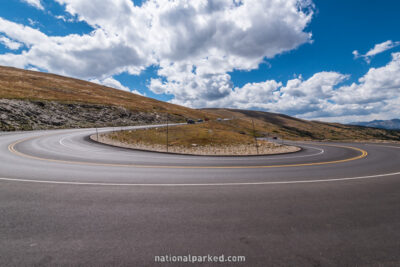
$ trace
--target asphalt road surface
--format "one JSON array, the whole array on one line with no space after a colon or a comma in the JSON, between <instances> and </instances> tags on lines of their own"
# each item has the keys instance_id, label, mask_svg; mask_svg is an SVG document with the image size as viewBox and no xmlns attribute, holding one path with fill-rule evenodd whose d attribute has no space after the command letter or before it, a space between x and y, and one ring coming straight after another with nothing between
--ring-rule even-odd
<instances>
[{"instance_id":1,"label":"asphalt road surface","mask_svg":"<svg viewBox=\"0 0 400 267\"><path fill-rule=\"evenodd\" d=\"M303 150L292 154L252 157L219 157L187 156L135 151L108 146L89 141L87 136L96 132L93 128L69 130L41 131L0 134L0 266L198 266L400 266L400 146L392 144L297 143ZM155 263L156 256L160 260L188 260L188 254L205 263ZM223 257L224 263L211 262L207 255ZM226 260L244 260L228 256L245 256L245 262L235 263Z\"/></svg>"}]
</instances>

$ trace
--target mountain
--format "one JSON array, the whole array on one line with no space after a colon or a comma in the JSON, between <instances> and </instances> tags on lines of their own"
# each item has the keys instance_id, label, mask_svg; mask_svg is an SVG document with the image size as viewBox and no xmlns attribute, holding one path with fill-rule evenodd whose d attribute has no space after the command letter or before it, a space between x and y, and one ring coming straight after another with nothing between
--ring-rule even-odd
<instances>
[{"instance_id":1,"label":"mountain","mask_svg":"<svg viewBox=\"0 0 400 267\"><path fill-rule=\"evenodd\" d=\"M367 122L354 122L350 124L353 125L357 125L369 127L379 128L384 129L399 130L400 128L400 119L393 119L391 120L375 120Z\"/></svg>"},{"instance_id":2,"label":"mountain","mask_svg":"<svg viewBox=\"0 0 400 267\"><path fill-rule=\"evenodd\" d=\"M236 126L238 133L253 134L253 120L256 136L274 136L282 138L297 140L377 140L400 140L400 131L395 131L334 123L328 123L304 120L280 114L265 112L234 109L205 109L197 110L165 102L77 79L69 78L57 75L0 66L0 131L90 127L115 126L156 123L166 123L168 113L169 121L177 122L189 119L208 118L212 120L219 118L227 118Z\"/></svg>"}]
</instances>

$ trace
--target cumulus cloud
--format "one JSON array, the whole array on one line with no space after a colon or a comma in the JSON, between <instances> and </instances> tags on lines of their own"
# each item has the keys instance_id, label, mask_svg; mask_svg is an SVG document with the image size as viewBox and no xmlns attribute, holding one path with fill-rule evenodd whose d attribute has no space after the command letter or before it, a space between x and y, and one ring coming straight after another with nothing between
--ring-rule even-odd
<instances>
[{"instance_id":1,"label":"cumulus cloud","mask_svg":"<svg viewBox=\"0 0 400 267\"><path fill-rule=\"evenodd\" d=\"M109 34L100 29L95 30L89 35L78 35L74 34L63 37L50 37L35 29L8 21L0 18L0 31L17 41L25 44L30 49L19 54L6 54L0 55L0 63L4 65L11 65L17 67L35 66L41 69L44 69L54 73L86 79L92 79L97 78L101 79L123 71L127 71L138 74L147 60L146 56L140 53L133 47L126 43L120 41L118 36Z\"/></svg>"},{"instance_id":2,"label":"cumulus cloud","mask_svg":"<svg viewBox=\"0 0 400 267\"><path fill-rule=\"evenodd\" d=\"M196 107L205 106L205 103L211 101L225 97L231 93L232 83L230 79L230 75L225 73L209 73L199 72L195 65L184 63L177 63L167 64L161 63L158 73L161 76L165 77L165 82L160 79L152 79L150 84L149 89L158 94L164 93L167 94L173 94L174 98L173 102L189 106Z\"/></svg>"},{"instance_id":3,"label":"cumulus cloud","mask_svg":"<svg viewBox=\"0 0 400 267\"><path fill-rule=\"evenodd\" d=\"M60 15L55 15L54 17L57 19L61 20L65 22L71 22L69 23L74 22L75 22L75 18L74 17L68 18L66 16Z\"/></svg>"},{"instance_id":4,"label":"cumulus cloud","mask_svg":"<svg viewBox=\"0 0 400 267\"><path fill-rule=\"evenodd\" d=\"M39 24L39 22L34 20L30 18L28 18L28 21L31 26L35 26Z\"/></svg>"},{"instance_id":5,"label":"cumulus cloud","mask_svg":"<svg viewBox=\"0 0 400 267\"><path fill-rule=\"evenodd\" d=\"M43 5L42 5L40 0L20 0L38 9L43 10L44 10L44 9Z\"/></svg>"},{"instance_id":6,"label":"cumulus cloud","mask_svg":"<svg viewBox=\"0 0 400 267\"><path fill-rule=\"evenodd\" d=\"M4 19L0 17L0 31L6 35L10 38L16 41L23 43L31 48L34 45L41 45L39 44L49 43L49 37L44 34L38 30L34 29L30 27L15 23Z\"/></svg>"},{"instance_id":7,"label":"cumulus cloud","mask_svg":"<svg viewBox=\"0 0 400 267\"><path fill-rule=\"evenodd\" d=\"M118 81L111 77L109 77L102 80L95 79L89 80L92 82L102 85L125 91L129 91L131 90L127 87L123 85Z\"/></svg>"},{"instance_id":8,"label":"cumulus cloud","mask_svg":"<svg viewBox=\"0 0 400 267\"><path fill-rule=\"evenodd\" d=\"M371 58L376 55L383 52L393 48L400 45L400 41L392 42L394 41L389 40L382 43L377 44L365 54L364 55L359 53L356 49L352 52L355 58L359 58L362 57L368 63L370 63Z\"/></svg>"},{"instance_id":9,"label":"cumulus cloud","mask_svg":"<svg viewBox=\"0 0 400 267\"><path fill-rule=\"evenodd\" d=\"M71 35L60 37L49 37L35 29L2 19L0 23L0 31L12 38L30 46L29 50L19 55L2 55L1 61L20 66L33 65L49 71L86 79L101 78L126 71L132 74L137 74L150 65L160 65L160 73L167 73L171 64L183 65L192 63L197 69L197 79L207 79L200 84L207 84L229 71L236 69L254 70L265 58L271 58L278 54L294 49L300 45L311 41L311 33L303 31L312 18L312 5L309 1L297 0L282 1L278 0L248 1L217 0L185 1L153 0L144 2L141 6L134 6L131 0L112 0L94 1L72 0L55 0L65 6L66 12L78 19L86 22L94 28L93 33L82 35ZM172 81L171 77L166 77L168 82ZM197 90L207 90L200 86ZM213 95L208 92L203 95Z\"/></svg>"},{"instance_id":10,"label":"cumulus cloud","mask_svg":"<svg viewBox=\"0 0 400 267\"><path fill-rule=\"evenodd\" d=\"M360 56L359 52L357 51L359 50L354 50L352 53L354 57L355 58L359 58Z\"/></svg>"},{"instance_id":11,"label":"cumulus cloud","mask_svg":"<svg viewBox=\"0 0 400 267\"><path fill-rule=\"evenodd\" d=\"M173 103L198 107L225 97L230 94L233 85L227 72L235 70L249 70L257 68L267 58L272 58L278 54L294 49L300 45L311 41L311 34L303 31L312 18L312 11L299 9L300 2L306 8L311 8L312 4L301 1L249 1L236 2L230 1L194 1L187 5L178 6L177 1L172 5L164 1L162 8L156 8L155 1L146 5L153 15L151 32L152 42L157 48L159 60L159 67L158 75L164 78L162 83L160 79L151 81L149 89L156 93L168 93L174 95Z\"/></svg>"},{"instance_id":12,"label":"cumulus cloud","mask_svg":"<svg viewBox=\"0 0 400 267\"><path fill-rule=\"evenodd\" d=\"M18 50L22 45L21 43L17 42L15 42L4 36L0 36L0 43L1 43L9 49L14 50Z\"/></svg>"},{"instance_id":13,"label":"cumulus cloud","mask_svg":"<svg viewBox=\"0 0 400 267\"><path fill-rule=\"evenodd\" d=\"M123 85L117 80L112 77L108 77L106 78L101 80L97 79L93 79L89 81L95 83L102 85L117 89L124 91L131 92L139 95L143 95L141 93L136 90L132 90L128 87Z\"/></svg>"},{"instance_id":14,"label":"cumulus cloud","mask_svg":"<svg viewBox=\"0 0 400 267\"><path fill-rule=\"evenodd\" d=\"M367 109L371 109L375 112L379 112L381 109L399 114L398 103L400 103L400 53L393 53L391 62L390 62L385 66L378 68L371 68L364 76L359 79L358 83L354 83L349 86L343 86L336 92L333 99L338 105L355 105L362 106ZM392 104L397 103L396 106Z\"/></svg>"},{"instance_id":15,"label":"cumulus cloud","mask_svg":"<svg viewBox=\"0 0 400 267\"><path fill-rule=\"evenodd\" d=\"M206 106L227 106L235 108L248 109L262 109L276 112L280 112L293 115L306 116L310 113L323 110L329 105L329 99L334 96L335 86L346 80L349 76L334 72L320 72L305 80L301 77L289 80L285 85L281 82L273 80L268 80L264 82L256 83L249 83L241 87L237 87L225 98L215 101L209 101Z\"/></svg>"}]
</instances>

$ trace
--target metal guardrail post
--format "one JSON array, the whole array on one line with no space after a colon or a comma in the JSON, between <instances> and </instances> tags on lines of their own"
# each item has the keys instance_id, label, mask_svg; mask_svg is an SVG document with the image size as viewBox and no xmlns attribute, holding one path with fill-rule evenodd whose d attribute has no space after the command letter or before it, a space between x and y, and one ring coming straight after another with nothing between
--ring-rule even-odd
<instances>
[{"instance_id":1,"label":"metal guardrail post","mask_svg":"<svg viewBox=\"0 0 400 267\"><path fill-rule=\"evenodd\" d=\"M168 142L169 128L169 116L167 112L167 120L166 135L166 150L168 153Z\"/></svg>"},{"instance_id":2,"label":"metal guardrail post","mask_svg":"<svg viewBox=\"0 0 400 267\"><path fill-rule=\"evenodd\" d=\"M258 145L256 135L255 129L254 120L252 119L253 132L255 143L257 154L259 154Z\"/></svg>"}]
</instances>

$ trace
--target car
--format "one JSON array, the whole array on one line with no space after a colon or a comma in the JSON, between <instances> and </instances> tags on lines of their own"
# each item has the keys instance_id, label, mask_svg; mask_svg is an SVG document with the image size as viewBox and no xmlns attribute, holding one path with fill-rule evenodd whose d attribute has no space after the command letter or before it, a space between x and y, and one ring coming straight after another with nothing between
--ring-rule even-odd
<instances>
[{"instance_id":1,"label":"car","mask_svg":"<svg viewBox=\"0 0 400 267\"><path fill-rule=\"evenodd\" d=\"M187 119L187 124L195 124L195 121L191 119L189 119L188 121Z\"/></svg>"},{"instance_id":2,"label":"car","mask_svg":"<svg viewBox=\"0 0 400 267\"><path fill-rule=\"evenodd\" d=\"M217 118L217 121L222 121L222 119L221 118Z\"/></svg>"},{"instance_id":3,"label":"car","mask_svg":"<svg viewBox=\"0 0 400 267\"><path fill-rule=\"evenodd\" d=\"M204 121L202 119L198 119L197 121L198 123L202 123Z\"/></svg>"}]
</instances>

